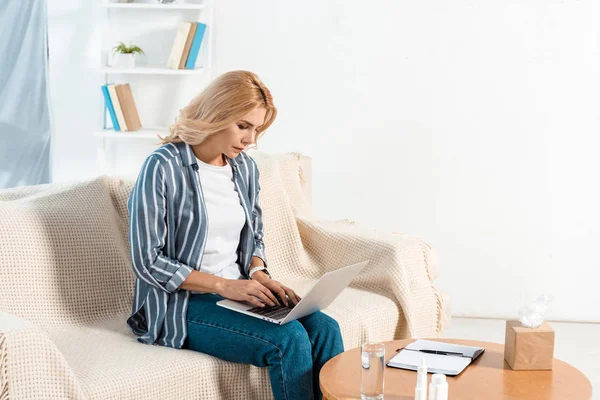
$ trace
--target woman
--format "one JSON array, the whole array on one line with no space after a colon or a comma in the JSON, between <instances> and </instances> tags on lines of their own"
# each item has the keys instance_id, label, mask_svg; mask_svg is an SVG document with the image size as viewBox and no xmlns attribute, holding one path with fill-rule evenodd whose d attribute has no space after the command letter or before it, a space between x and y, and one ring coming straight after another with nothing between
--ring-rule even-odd
<instances>
[{"instance_id":1,"label":"woman","mask_svg":"<svg viewBox=\"0 0 600 400\"><path fill-rule=\"evenodd\" d=\"M131 257L136 280L132 314L126 321L140 342L199 351L225 360L269 368L270 382L275 399L305 399L321 398L318 380L319 371L326 361L344 351L339 326L335 320L319 312L284 325L277 325L217 306L216 302L224 298L250 302L258 306L295 305L301 299L292 289L270 277L264 248L262 211L259 205L259 171L254 160L244 152L273 122L277 113L269 91L254 73L244 71L235 71L221 75L183 109L162 145L146 159L129 199Z\"/></svg>"}]
</instances>

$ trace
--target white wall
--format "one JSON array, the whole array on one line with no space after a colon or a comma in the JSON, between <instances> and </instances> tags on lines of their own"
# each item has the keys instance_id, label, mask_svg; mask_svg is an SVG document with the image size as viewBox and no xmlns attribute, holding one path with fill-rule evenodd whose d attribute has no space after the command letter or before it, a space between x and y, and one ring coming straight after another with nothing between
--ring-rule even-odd
<instances>
[{"instance_id":1,"label":"white wall","mask_svg":"<svg viewBox=\"0 0 600 400\"><path fill-rule=\"evenodd\" d=\"M595 251L600 240L600 190L597 183L600 112L599 4L591 0L553 0L486 2L472 0L415 2L318 0L299 2L229 0L217 4L215 23L215 73L241 68L256 71L270 88L281 114L258 148L272 152L300 151L314 157L314 205L317 213L328 218L351 218L380 229L399 231L426 238L438 249L443 273L437 284L452 296L454 316L515 317L520 307L544 291L555 296L548 318L600 322L598 282L600 263ZM55 117L55 180L81 179L95 174L95 140L90 135L100 123L102 77L88 70L96 56L91 48L98 34L92 2L72 0L70 6L50 4L50 31ZM134 143L126 153L141 160L152 147ZM183 105L190 98L175 98L171 101Z\"/></svg>"}]
</instances>

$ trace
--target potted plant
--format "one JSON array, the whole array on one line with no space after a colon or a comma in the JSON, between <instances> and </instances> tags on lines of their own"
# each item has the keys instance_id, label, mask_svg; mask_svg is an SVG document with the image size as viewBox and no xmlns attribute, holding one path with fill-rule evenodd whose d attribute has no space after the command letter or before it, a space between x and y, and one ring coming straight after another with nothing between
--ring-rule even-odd
<instances>
[{"instance_id":1,"label":"potted plant","mask_svg":"<svg viewBox=\"0 0 600 400\"><path fill-rule=\"evenodd\" d=\"M113 57L117 56L113 66L123 68L135 68L135 53L141 54L145 54L141 48L135 45L126 46L123 42L119 42L119 44L113 48Z\"/></svg>"}]
</instances>

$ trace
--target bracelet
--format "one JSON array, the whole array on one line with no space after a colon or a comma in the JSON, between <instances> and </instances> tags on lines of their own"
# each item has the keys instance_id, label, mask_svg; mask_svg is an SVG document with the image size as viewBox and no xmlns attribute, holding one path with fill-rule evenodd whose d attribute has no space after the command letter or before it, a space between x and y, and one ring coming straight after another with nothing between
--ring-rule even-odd
<instances>
[{"instance_id":1,"label":"bracelet","mask_svg":"<svg viewBox=\"0 0 600 400\"><path fill-rule=\"evenodd\" d=\"M266 267L262 265L258 265L260 266L256 266L250 269L249 274L250 279L253 274L254 273L261 270L266 270Z\"/></svg>"},{"instance_id":2,"label":"bracelet","mask_svg":"<svg viewBox=\"0 0 600 400\"><path fill-rule=\"evenodd\" d=\"M265 266L261 265L260 266L256 266L249 270L249 278L251 279L253 274L258 271L265 271L265 272L269 277L270 279L270 275L267 270Z\"/></svg>"}]
</instances>

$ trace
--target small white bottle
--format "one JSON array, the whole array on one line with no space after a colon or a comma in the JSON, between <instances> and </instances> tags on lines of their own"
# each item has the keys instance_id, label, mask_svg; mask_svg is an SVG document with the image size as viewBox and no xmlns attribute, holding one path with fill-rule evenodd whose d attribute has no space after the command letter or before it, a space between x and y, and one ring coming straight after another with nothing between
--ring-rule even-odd
<instances>
[{"instance_id":1,"label":"small white bottle","mask_svg":"<svg viewBox=\"0 0 600 400\"><path fill-rule=\"evenodd\" d=\"M421 358L421 364L417 370L418 374L417 375L417 383L415 389L415 400L427 400L427 367L424 358Z\"/></svg>"},{"instance_id":2,"label":"small white bottle","mask_svg":"<svg viewBox=\"0 0 600 400\"><path fill-rule=\"evenodd\" d=\"M448 400L448 384L446 380L446 376L442 374L442 378L440 378L440 383L437 384L436 389L436 396L435 400Z\"/></svg>"},{"instance_id":3,"label":"small white bottle","mask_svg":"<svg viewBox=\"0 0 600 400\"><path fill-rule=\"evenodd\" d=\"M429 386L429 395L428 400L438 400L437 393L438 387L440 383L445 382L446 377L442 374L433 374L430 385Z\"/></svg>"}]
</instances>

